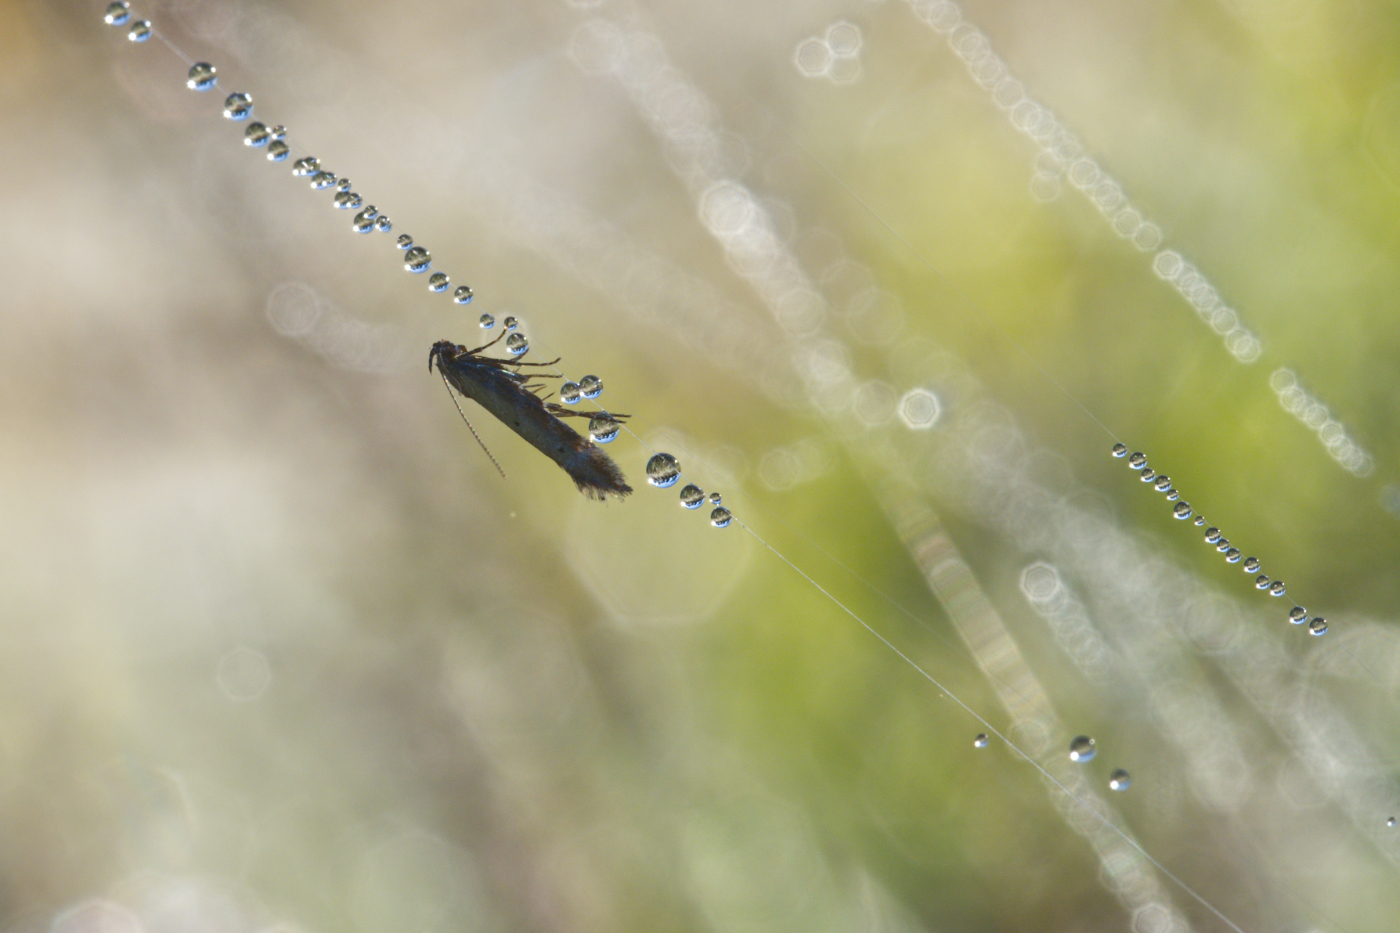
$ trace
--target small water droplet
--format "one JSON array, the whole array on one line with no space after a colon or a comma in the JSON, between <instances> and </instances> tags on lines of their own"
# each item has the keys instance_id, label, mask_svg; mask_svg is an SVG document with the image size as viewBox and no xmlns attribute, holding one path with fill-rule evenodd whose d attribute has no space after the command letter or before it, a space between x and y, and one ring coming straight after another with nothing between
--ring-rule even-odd
<instances>
[{"instance_id":1,"label":"small water droplet","mask_svg":"<svg viewBox=\"0 0 1400 933\"><path fill-rule=\"evenodd\" d=\"M1226 538L1222 537L1216 545L1217 552L1224 553L1228 552L1231 548L1230 541Z\"/></svg>"},{"instance_id":2,"label":"small water droplet","mask_svg":"<svg viewBox=\"0 0 1400 933\"><path fill-rule=\"evenodd\" d=\"M589 399L596 399L603 392L603 384L601 379L595 375L585 375L579 382L580 390L584 398Z\"/></svg>"},{"instance_id":3,"label":"small water droplet","mask_svg":"<svg viewBox=\"0 0 1400 933\"><path fill-rule=\"evenodd\" d=\"M710 519L711 523L715 528L723 528L728 526L732 520L732 514L727 508L721 507L717 507L711 511Z\"/></svg>"},{"instance_id":4,"label":"small water droplet","mask_svg":"<svg viewBox=\"0 0 1400 933\"><path fill-rule=\"evenodd\" d=\"M1256 588L1263 590L1270 588L1270 580L1268 576L1261 574L1256 578L1255 583Z\"/></svg>"},{"instance_id":5,"label":"small water droplet","mask_svg":"<svg viewBox=\"0 0 1400 933\"><path fill-rule=\"evenodd\" d=\"M1146 467L1140 471L1140 478L1142 482L1150 483L1154 481L1156 475L1153 469Z\"/></svg>"},{"instance_id":6,"label":"small water droplet","mask_svg":"<svg viewBox=\"0 0 1400 933\"><path fill-rule=\"evenodd\" d=\"M979 749L987 747L989 744L989 739L986 733L979 733L974 740L974 747ZM1115 456L1121 456L1121 454L1115 454ZM1123 445L1117 445L1121 447Z\"/></svg>"},{"instance_id":7,"label":"small water droplet","mask_svg":"<svg viewBox=\"0 0 1400 933\"><path fill-rule=\"evenodd\" d=\"M352 222L352 229L356 232L364 234L374 231L374 223L375 209L371 206L356 214Z\"/></svg>"},{"instance_id":8,"label":"small water droplet","mask_svg":"<svg viewBox=\"0 0 1400 933\"><path fill-rule=\"evenodd\" d=\"M708 498L711 504L718 506L718 505L722 504L722 495L718 492L712 492Z\"/></svg>"},{"instance_id":9,"label":"small water droplet","mask_svg":"<svg viewBox=\"0 0 1400 933\"><path fill-rule=\"evenodd\" d=\"M1386 826L1392 828L1396 826L1397 822L1396 817L1392 816L1386 820Z\"/></svg>"},{"instance_id":10,"label":"small water droplet","mask_svg":"<svg viewBox=\"0 0 1400 933\"><path fill-rule=\"evenodd\" d=\"M386 233L392 231L392 223L388 215L381 214L376 220L376 230Z\"/></svg>"},{"instance_id":11,"label":"small water droplet","mask_svg":"<svg viewBox=\"0 0 1400 933\"><path fill-rule=\"evenodd\" d=\"M279 139L273 139L267 146L266 156L269 161L280 162L285 160L288 156L290 152L290 148L286 143Z\"/></svg>"},{"instance_id":12,"label":"small water droplet","mask_svg":"<svg viewBox=\"0 0 1400 933\"><path fill-rule=\"evenodd\" d=\"M1207 519L1203 516L1198 516L1194 522L1195 525L1200 526L1205 526Z\"/></svg>"},{"instance_id":13,"label":"small water droplet","mask_svg":"<svg viewBox=\"0 0 1400 933\"><path fill-rule=\"evenodd\" d=\"M649 459L646 465L646 471L649 483L659 488L665 488L674 484L680 476L680 466L677 460L671 455L667 453L657 453Z\"/></svg>"},{"instance_id":14,"label":"small water droplet","mask_svg":"<svg viewBox=\"0 0 1400 933\"><path fill-rule=\"evenodd\" d=\"M1305 608L1300 606L1294 606L1289 613L1289 621L1295 625L1304 623L1307 619L1307 613Z\"/></svg>"},{"instance_id":15,"label":"small water droplet","mask_svg":"<svg viewBox=\"0 0 1400 933\"><path fill-rule=\"evenodd\" d=\"M529 348L528 340L522 333L511 333L506 339L505 346L508 352L515 356L519 356L525 354Z\"/></svg>"},{"instance_id":16,"label":"small water droplet","mask_svg":"<svg viewBox=\"0 0 1400 933\"><path fill-rule=\"evenodd\" d=\"M287 130L285 126L281 125L273 125L268 131L271 139L277 141L284 140L287 134Z\"/></svg>"},{"instance_id":17,"label":"small water droplet","mask_svg":"<svg viewBox=\"0 0 1400 933\"><path fill-rule=\"evenodd\" d=\"M1280 597L1284 595L1286 591L1286 585L1281 581L1276 580L1269 586L1269 594L1274 597Z\"/></svg>"},{"instance_id":18,"label":"small water droplet","mask_svg":"<svg viewBox=\"0 0 1400 933\"><path fill-rule=\"evenodd\" d=\"M104 14L104 20L106 24L114 26L124 25L128 22L130 15L129 3L124 0L117 0L108 5Z\"/></svg>"},{"instance_id":19,"label":"small water droplet","mask_svg":"<svg viewBox=\"0 0 1400 933\"><path fill-rule=\"evenodd\" d=\"M1188 518L1192 515L1192 508L1188 503L1180 502L1173 507L1173 516L1179 520L1184 520Z\"/></svg>"},{"instance_id":20,"label":"small water droplet","mask_svg":"<svg viewBox=\"0 0 1400 933\"><path fill-rule=\"evenodd\" d=\"M341 177L336 183L337 190L342 192L351 190L352 182L347 178Z\"/></svg>"},{"instance_id":21,"label":"small water droplet","mask_svg":"<svg viewBox=\"0 0 1400 933\"><path fill-rule=\"evenodd\" d=\"M599 444L607 444L618 436L620 428L619 423L608 416L599 414L590 419L589 426L590 439Z\"/></svg>"},{"instance_id":22,"label":"small water droplet","mask_svg":"<svg viewBox=\"0 0 1400 933\"><path fill-rule=\"evenodd\" d=\"M260 122L253 122L245 129L244 145L254 148L258 148L266 145L270 137L270 132L266 126Z\"/></svg>"},{"instance_id":23,"label":"small water droplet","mask_svg":"<svg viewBox=\"0 0 1400 933\"><path fill-rule=\"evenodd\" d=\"M488 313L483 313L479 319L479 326L483 329L490 329L494 327L495 323L494 316Z\"/></svg>"},{"instance_id":24,"label":"small water droplet","mask_svg":"<svg viewBox=\"0 0 1400 933\"><path fill-rule=\"evenodd\" d=\"M1126 457L1128 454L1128 448L1123 443L1114 443L1112 450L1112 456L1119 458Z\"/></svg>"},{"instance_id":25,"label":"small water droplet","mask_svg":"<svg viewBox=\"0 0 1400 933\"><path fill-rule=\"evenodd\" d=\"M323 190L334 185L336 180L336 174L323 170L318 170L311 177L309 183L311 188L315 190Z\"/></svg>"},{"instance_id":26,"label":"small water droplet","mask_svg":"<svg viewBox=\"0 0 1400 933\"><path fill-rule=\"evenodd\" d=\"M1165 475L1158 475L1153 484L1155 489L1160 492L1166 492L1171 489L1171 480Z\"/></svg>"},{"instance_id":27,"label":"small water droplet","mask_svg":"<svg viewBox=\"0 0 1400 933\"><path fill-rule=\"evenodd\" d=\"M1242 569L1245 573L1254 573L1258 571L1261 565L1259 560L1254 557L1249 557L1245 559Z\"/></svg>"},{"instance_id":28,"label":"small water droplet","mask_svg":"<svg viewBox=\"0 0 1400 933\"><path fill-rule=\"evenodd\" d=\"M1174 489L1168 489L1165 494L1166 500L1174 502L1181 498L1179 492L1173 488Z\"/></svg>"},{"instance_id":29,"label":"small water droplet","mask_svg":"<svg viewBox=\"0 0 1400 933\"><path fill-rule=\"evenodd\" d=\"M445 273L439 272L435 272L429 277L428 284L428 288L431 292L440 293L446 290L450 284L450 279Z\"/></svg>"},{"instance_id":30,"label":"small water droplet","mask_svg":"<svg viewBox=\"0 0 1400 933\"><path fill-rule=\"evenodd\" d=\"M1204 538L1205 542L1213 544L1221 539L1221 533L1219 529L1211 526L1206 532Z\"/></svg>"},{"instance_id":31,"label":"small water droplet","mask_svg":"<svg viewBox=\"0 0 1400 933\"><path fill-rule=\"evenodd\" d=\"M1147 458L1145 454L1140 452L1134 452L1129 458L1128 463L1131 468L1139 470L1145 466L1147 462Z\"/></svg>"},{"instance_id":32,"label":"small water droplet","mask_svg":"<svg viewBox=\"0 0 1400 933\"><path fill-rule=\"evenodd\" d=\"M456 288L453 294L453 301L460 305L469 304L473 299L473 292L469 285L461 285Z\"/></svg>"},{"instance_id":33,"label":"small water droplet","mask_svg":"<svg viewBox=\"0 0 1400 933\"><path fill-rule=\"evenodd\" d=\"M406 251L410 249L413 245L413 238L407 234L400 234L396 240L396 244L399 249Z\"/></svg>"},{"instance_id":34,"label":"small water droplet","mask_svg":"<svg viewBox=\"0 0 1400 933\"><path fill-rule=\"evenodd\" d=\"M1225 558L1228 563L1236 563L1240 561L1241 557L1241 552L1238 548L1232 547L1225 552Z\"/></svg>"},{"instance_id":35,"label":"small water droplet","mask_svg":"<svg viewBox=\"0 0 1400 933\"><path fill-rule=\"evenodd\" d=\"M224 116L233 121L241 121L249 118L253 112L253 103L250 95L242 92L236 92L229 95L224 102Z\"/></svg>"},{"instance_id":36,"label":"small water droplet","mask_svg":"<svg viewBox=\"0 0 1400 933\"><path fill-rule=\"evenodd\" d=\"M516 317L512 315L508 315L503 320L503 327L508 331L514 331L518 326L518 321Z\"/></svg>"},{"instance_id":37,"label":"small water droplet","mask_svg":"<svg viewBox=\"0 0 1400 933\"><path fill-rule=\"evenodd\" d=\"M404 266L407 271L417 274L427 271L431 265L431 255L425 248L415 246L408 249L404 256L405 262Z\"/></svg>"},{"instance_id":38,"label":"small water droplet","mask_svg":"<svg viewBox=\"0 0 1400 933\"><path fill-rule=\"evenodd\" d=\"M1315 636L1322 636L1327 632L1328 626L1325 618L1319 617L1313 617L1309 623L1309 633Z\"/></svg>"},{"instance_id":39,"label":"small water droplet","mask_svg":"<svg viewBox=\"0 0 1400 933\"><path fill-rule=\"evenodd\" d=\"M212 89L217 83L217 73L215 68L212 64L205 62L200 62L193 65L188 72L187 85L190 89L203 92Z\"/></svg>"},{"instance_id":40,"label":"small water droplet","mask_svg":"<svg viewBox=\"0 0 1400 933\"><path fill-rule=\"evenodd\" d=\"M1120 768L1113 771L1109 780L1109 788L1113 791L1125 791L1132 785L1131 777L1128 771Z\"/></svg>"},{"instance_id":41,"label":"small water droplet","mask_svg":"<svg viewBox=\"0 0 1400 933\"><path fill-rule=\"evenodd\" d=\"M561 402L570 405L577 404L582 398L580 388L578 384L570 381L565 381L561 386L559 392Z\"/></svg>"},{"instance_id":42,"label":"small water droplet","mask_svg":"<svg viewBox=\"0 0 1400 933\"><path fill-rule=\"evenodd\" d=\"M693 484L688 484L681 491L679 497L680 504L687 509L695 509L702 505L705 500L705 496L702 490L697 486Z\"/></svg>"},{"instance_id":43,"label":"small water droplet","mask_svg":"<svg viewBox=\"0 0 1400 933\"><path fill-rule=\"evenodd\" d=\"M128 31L127 36L130 41L136 43L143 43L149 39L153 33L151 22L143 19L133 22Z\"/></svg>"},{"instance_id":44,"label":"small water droplet","mask_svg":"<svg viewBox=\"0 0 1400 933\"><path fill-rule=\"evenodd\" d=\"M362 198L359 194L351 191L338 191L334 198L334 205L339 209L352 209L360 207L363 203Z\"/></svg>"},{"instance_id":45,"label":"small water droplet","mask_svg":"<svg viewBox=\"0 0 1400 933\"><path fill-rule=\"evenodd\" d=\"M1075 738L1070 745L1069 754L1070 760L1079 763L1086 763L1094 758L1096 754L1096 743L1093 738L1081 735Z\"/></svg>"}]
</instances>

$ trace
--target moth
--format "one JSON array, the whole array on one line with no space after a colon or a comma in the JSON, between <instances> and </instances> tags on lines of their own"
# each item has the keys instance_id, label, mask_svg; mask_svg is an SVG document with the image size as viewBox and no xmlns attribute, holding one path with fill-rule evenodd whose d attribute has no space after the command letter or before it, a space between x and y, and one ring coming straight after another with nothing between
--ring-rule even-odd
<instances>
[{"instance_id":1,"label":"moth","mask_svg":"<svg viewBox=\"0 0 1400 933\"><path fill-rule=\"evenodd\" d=\"M633 492L617 464L602 450L563 422L564 417L594 418L601 413L573 411L555 403L546 403L538 394L547 387L534 379L557 377L535 371L527 375L521 372L522 367L547 367L559 362L534 363L488 357L480 354L506 336L504 332L495 340L472 350L445 340L436 341L429 353L429 372L435 364L447 387L476 402L564 470L588 498L605 499L610 495L620 498ZM458 405L459 414L503 476L504 472ZM620 424L628 415L607 413L603 417Z\"/></svg>"}]
</instances>

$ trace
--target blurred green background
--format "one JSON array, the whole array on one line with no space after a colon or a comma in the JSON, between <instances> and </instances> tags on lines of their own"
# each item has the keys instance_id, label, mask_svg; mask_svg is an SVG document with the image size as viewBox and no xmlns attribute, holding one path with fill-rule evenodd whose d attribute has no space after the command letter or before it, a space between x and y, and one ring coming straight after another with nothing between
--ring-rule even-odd
<instances>
[{"instance_id":1,"label":"blurred green background","mask_svg":"<svg viewBox=\"0 0 1400 933\"><path fill-rule=\"evenodd\" d=\"M184 63L157 41L134 45L87 0L0 3L0 102L5 192L0 606L0 921L6 931L331 930L1155 931L1230 928L1098 822L1102 812L1242 930L1391 930L1400 911L1397 684L1400 355L1400 16L1392 3L1285 2L645 3L616 0L385 4L172 0L134 8L189 55L219 66L218 91L187 91ZM509 475L499 478L424 365L433 340L484 343L480 312L519 315L536 351L575 378L597 372L636 433L608 447L638 491L623 503L585 502L560 471L472 405L466 411ZM258 119L287 125L294 156L315 154L478 295L465 309L405 272L390 235L353 235L348 212L245 145L219 106L230 91L252 93ZM1116 436L1135 448L1332 630L1313 639L1165 504L1107 453ZM677 455L689 480L722 494L740 523L721 531L643 481L648 447ZM1211 322L1227 306L1258 343L1259 358L1239 363ZM949 690L1077 795L1076 805L1037 772L948 696ZM1319 440L1339 431L1368 456L1344 470ZM932 685L832 601L837 599L938 680ZM1201 281L1165 281L1160 250L1193 264ZM1097 738L1095 761L1067 763L1074 734ZM1283 368L1304 393L1282 398L1269 379ZM1107 790L1114 768L1132 772L1131 790Z\"/></svg>"}]
</instances>

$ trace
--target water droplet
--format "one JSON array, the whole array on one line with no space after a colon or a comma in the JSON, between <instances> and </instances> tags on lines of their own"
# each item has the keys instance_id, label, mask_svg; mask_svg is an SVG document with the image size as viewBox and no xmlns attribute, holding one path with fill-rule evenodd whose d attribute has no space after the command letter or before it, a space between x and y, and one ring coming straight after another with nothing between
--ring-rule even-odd
<instances>
[{"instance_id":1,"label":"water droplet","mask_svg":"<svg viewBox=\"0 0 1400 933\"><path fill-rule=\"evenodd\" d=\"M1238 548L1230 547L1225 553L1225 558L1228 563L1236 563L1240 561L1241 557L1241 552Z\"/></svg>"},{"instance_id":2,"label":"water droplet","mask_svg":"<svg viewBox=\"0 0 1400 933\"><path fill-rule=\"evenodd\" d=\"M1280 597L1284 595L1286 591L1286 585L1281 581L1276 580L1269 586L1269 594L1274 597Z\"/></svg>"},{"instance_id":3,"label":"water droplet","mask_svg":"<svg viewBox=\"0 0 1400 933\"><path fill-rule=\"evenodd\" d=\"M279 162L283 161L288 157L290 150L288 145L280 139L275 139L268 144L267 149L266 156L269 161Z\"/></svg>"},{"instance_id":4,"label":"water droplet","mask_svg":"<svg viewBox=\"0 0 1400 933\"><path fill-rule=\"evenodd\" d=\"M1213 544L1221 539L1221 533L1219 529L1214 527L1210 527L1205 534L1204 539L1207 543Z\"/></svg>"},{"instance_id":5,"label":"water droplet","mask_svg":"<svg viewBox=\"0 0 1400 933\"><path fill-rule=\"evenodd\" d=\"M374 228L374 209L372 206L363 210L356 214L352 222L352 228L354 231L362 234L371 232Z\"/></svg>"},{"instance_id":6,"label":"water droplet","mask_svg":"<svg viewBox=\"0 0 1400 933\"><path fill-rule=\"evenodd\" d=\"M1086 763L1094 758L1096 754L1095 741L1092 737L1080 735L1071 742L1069 753L1070 760L1079 763Z\"/></svg>"},{"instance_id":7,"label":"water droplet","mask_svg":"<svg viewBox=\"0 0 1400 933\"><path fill-rule=\"evenodd\" d=\"M187 85L190 89L203 92L209 90L217 85L217 75L215 67L211 64L206 62L200 62L193 65L188 72Z\"/></svg>"},{"instance_id":8,"label":"water droplet","mask_svg":"<svg viewBox=\"0 0 1400 933\"><path fill-rule=\"evenodd\" d=\"M1151 468L1144 467L1140 473L1140 478L1142 482L1150 483L1154 481L1156 474Z\"/></svg>"},{"instance_id":9,"label":"water droplet","mask_svg":"<svg viewBox=\"0 0 1400 933\"><path fill-rule=\"evenodd\" d=\"M124 25L128 22L130 15L129 3L124 0L118 0L108 5L103 16L106 24L114 26Z\"/></svg>"},{"instance_id":10,"label":"water droplet","mask_svg":"<svg viewBox=\"0 0 1400 933\"><path fill-rule=\"evenodd\" d=\"M1262 590L1269 589L1271 581L1267 575L1261 574L1255 580L1255 587Z\"/></svg>"},{"instance_id":11,"label":"water droplet","mask_svg":"<svg viewBox=\"0 0 1400 933\"><path fill-rule=\"evenodd\" d=\"M516 329L518 325L518 319L514 316L508 315L503 320L503 327L508 331L512 331Z\"/></svg>"},{"instance_id":12,"label":"water droplet","mask_svg":"<svg viewBox=\"0 0 1400 933\"><path fill-rule=\"evenodd\" d=\"M323 170L318 170L312 175L309 183L311 188L315 190L323 190L334 185L336 180L336 174Z\"/></svg>"},{"instance_id":13,"label":"water droplet","mask_svg":"<svg viewBox=\"0 0 1400 933\"><path fill-rule=\"evenodd\" d=\"M1249 557L1245 559L1242 570L1247 573L1254 573L1258 571L1261 565L1259 560L1254 557Z\"/></svg>"},{"instance_id":14,"label":"water droplet","mask_svg":"<svg viewBox=\"0 0 1400 933\"><path fill-rule=\"evenodd\" d=\"M254 148L258 148L266 145L270 137L270 132L266 126L260 122L253 122L245 129L244 145Z\"/></svg>"},{"instance_id":15,"label":"water droplet","mask_svg":"<svg viewBox=\"0 0 1400 933\"><path fill-rule=\"evenodd\" d=\"M1203 526L1206 524L1206 520L1204 516L1198 516L1194 522L1195 525L1199 526Z\"/></svg>"},{"instance_id":16,"label":"water droplet","mask_svg":"<svg viewBox=\"0 0 1400 933\"><path fill-rule=\"evenodd\" d=\"M1128 454L1128 448L1123 443L1114 443L1112 450L1112 456L1119 458L1126 457ZM980 736L983 738L986 736Z\"/></svg>"},{"instance_id":17,"label":"water droplet","mask_svg":"<svg viewBox=\"0 0 1400 933\"><path fill-rule=\"evenodd\" d=\"M250 95L242 92L236 92L229 95L224 102L224 116L233 121L241 121L249 118L253 111L253 103Z\"/></svg>"},{"instance_id":18,"label":"water droplet","mask_svg":"<svg viewBox=\"0 0 1400 933\"><path fill-rule=\"evenodd\" d=\"M128 31L127 36L130 41L136 43L142 43L148 40L153 33L152 26L149 20L139 20L132 23Z\"/></svg>"},{"instance_id":19,"label":"water droplet","mask_svg":"<svg viewBox=\"0 0 1400 933\"><path fill-rule=\"evenodd\" d=\"M336 183L337 190L342 192L351 190L352 183L348 178L342 177Z\"/></svg>"},{"instance_id":20,"label":"water droplet","mask_svg":"<svg viewBox=\"0 0 1400 933\"><path fill-rule=\"evenodd\" d=\"M591 440L599 444L605 444L610 442L618 436L620 428L619 423L608 416L599 414L593 417L589 423L589 433Z\"/></svg>"},{"instance_id":21,"label":"water droplet","mask_svg":"<svg viewBox=\"0 0 1400 933\"><path fill-rule=\"evenodd\" d=\"M1309 633L1315 636L1322 636L1327 632L1328 626L1325 618L1319 617L1313 617L1309 623Z\"/></svg>"},{"instance_id":22,"label":"water droplet","mask_svg":"<svg viewBox=\"0 0 1400 933\"><path fill-rule=\"evenodd\" d=\"M405 262L405 270L417 274L427 271L431 265L431 254L424 248L415 246L408 249L404 256Z\"/></svg>"},{"instance_id":23,"label":"water droplet","mask_svg":"<svg viewBox=\"0 0 1400 933\"><path fill-rule=\"evenodd\" d=\"M712 492L708 498L710 503L717 506L722 504L722 495L718 492Z\"/></svg>"},{"instance_id":24,"label":"water droplet","mask_svg":"<svg viewBox=\"0 0 1400 933\"><path fill-rule=\"evenodd\" d=\"M1226 553L1231 547L1229 540L1227 538L1221 537L1216 546L1217 551L1221 553Z\"/></svg>"},{"instance_id":25,"label":"water droplet","mask_svg":"<svg viewBox=\"0 0 1400 933\"><path fill-rule=\"evenodd\" d=\"M407 234L400 234L396 240L396 244L399 249L407 251L413 246L413 238Z\"/></svg>"},{"instance_id":26,"label":"water droplet","mask_svg":"<svg viewBox=\"0 0 1400 933\"><path fill-rule=\"evenodd\" d=\"M490 329L494 327L495 323L494 316L488 313L483 313L479 319L479 324L482 329Z\"/></svg>"},{"instance_id":27,"label":"water droplet","mask_svg":"<svg viewBox=\"0 0 1400 933\"><path fill-rule=\"evenodd\" d=\"M603 384L601 379L595 375L585 375L579 382L580 390L584 398L589 399L595 399L603 392Z\"/></svg>"},{"instance_id":28,"label":"water droplet","mask_svg":"<svg viewBox=\"0 0 1400 933\"><path fill-rule=\"evenodd\" d=\"M1154 482L1154 488L1160 492L1166 492L1171 489L1171 480L1165 475L1159 475Z\"/></svg>"},{"instance_id":29,"label":"water droplet","mask_svg":"<svg viewBox=\"0 0 1400 933\"><path fill-rule=\"evenodd\" d=\"M693 484L688 484L681 490L679 498L681 505L688 509L695 509L702 505L705 500L705 496L702 490L697 486Z\"/></svg>"},{"instance_id":30,"label":"water droplet","mask_svg":"<svg viewBox=\"0 0 1400 933\"><path fill-rule=\"evenodd\" d=\"M1386 820L1386 826L1392 828L1396 826L1397 822L1396 817L1392 816Z\"/></svg>"},{"instance_id":31,"label":"water droplet","mask_svg":"<svg viewBox=\"0 0 1400 933\"><path fill-rule=\"evenodd\" d=\"M456 288L453 294L453 301L458 304L462 305L469 304L473 299L473 292L469 285L461 285Z\"/></svg>"},{"instance_id":32,"label":"water droplet","mask_svg":"<svg viewBox=\"0 0 1400 933\"><path fill-rule=\"evenodd\" d=\"M723 528L728 526L732 520L732 514L727 508L721 507L717 507L711 511L710 519L711 523L715 528Z\"/></svg>"},{"instance_id":33,"label":"water droplet","mask_svg":"<svg viewBox=\"0 0 1400 933\"><path fill-rule=\"evenodd\" d=\"M431 292L440 293L446 290L450 284L450 279L445 273L439 272L435 272L429 277L428 284L428 288Z\"/></svg>"},{"instance_id":34,"label":"water droplet","mask_svg":"<svg viewBox=\"0 0 1400 933\"><path fill-rule=\"evenodd\" d=\"M1296 606L1289 611L1289 619L1291 623L1296 625L1304 623L1307 619L1307 613L1304 607Z\"/></svg>"},{"instance_id":35,"label":"water droplet","mask_svg":"<svg viewBox=\"0 0 1400 933\"><path fill-rule=\"evenodd\" d=\"M285 126L281 125L274 125L267 130L272 140L277 141L284 140L287 134L287 130Z\"/></svg>"},{"instance_id":36,"label":"water droplet","mask_svg":"<svg viewBox=\"0 0 1400 933\"><path fill-rule=\"evenodd\" d=\"M524 335L517 332L509 335L505 342L505 346L508 352L515 356L520 356L526 353L529 348L528 340Z\"/></svg>"},{"instance_id":37,"label":"water droplet","mask_svg":"<svg viewBox=\"0 0 1400 933\"><path fill-rule=\"evenodd\" d=\"M561 386L559 392L560 398L563 403L570 405L577 404L582 398L580 388L578 384L570 381L566 381Z\"/></svg>"},{"instance_id":38,"label":"water droplet","mask_svg":"<svg viewBox=\"0 0 1400 933\"><path fill-rule=\"evenodd\" d=\"M352 209L360 207L363 203L362 198L358 193L347 191L338 191L334 198L334 205L339 209Z\"/></svg>"},{"instance_id":39,"label":"water droplet","mask_svg":"<svg viewBox=\"0 0 1400 933\"><path fill-rule=\"evenodd\" d=\"M381 214L376 220L376 230L386 233L392 231L392 223L388 215Z\"/></svg>"},{"instance_id":40,"label":"water droplet","mask_svg":"<svg viewBox=\"0 0 1400 933\"><path fill-rule=\"evenodd\" d=\"M1126 791L1131 785L1131 777L1128 771L1120 768L1112 772L1109 781L1109 788L1113 791Z\"/></svg>"},{"instance_id":41,"label":"water droplet","mask_svg":"<svg viewBox=\"0 0 1400 933\"><path fill-rule=\"evenodd\" d=\"M1188 503L1180 502L1173 507L1173 516L1179 520L1184 520L1188 518L1192 515L1192 509Z\"/></svg>"},{"instance_id":42,"label":"water droplet","mask_svg":"<svg viewBox=\"0 0 1400 933\"><path fill-rule=\"evenodd\" d=\"M1129 458L1128 463L1131 468L1136 469L1141 469L1147 464L1147 458L1145 454L1140 452L1134 452Z\"/></svg>"},{"instance_id":43,"label":"water droplet","mask_svg":"<svg viewBox=\"0 0 1400 933\"><path fill-rule=\"evenodd\" d=\"M667 453L657 453L649 459L646 465L646 471L649 483L659 488L665 488L674 484L680 476L680 466L677 460L671 455Z\"/></svg>"},{"instance_id":44,"label":"water droplet","mask_svg":"<svg viewBox=\"0 0 1400 933\"><path fill-rule=\"evenodd\" d=\"M974 740L974 747L979 749L987 747L989 744L989 739L986 733L979 733Z\"/></svg>"}]
</instances>

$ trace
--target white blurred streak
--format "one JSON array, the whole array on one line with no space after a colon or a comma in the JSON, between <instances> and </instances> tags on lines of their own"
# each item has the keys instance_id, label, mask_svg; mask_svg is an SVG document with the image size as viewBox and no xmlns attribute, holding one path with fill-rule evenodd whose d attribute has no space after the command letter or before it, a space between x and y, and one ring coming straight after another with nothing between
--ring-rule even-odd
<instances>
[{"instance_id":1,"label":"white blurred streak","mask_svg":"<svg viewBox=\"0 0 1400 933\"><path fill-rule=\"evenodd\" d=\"M406 329L397 325L364 321L349 314L304 282L288 282L271 289L266 302L266 315L273 328L282 336L292 338L341 369L366 373L390 373L407 371L425 357L418 342L413 340Z\"/></svg>"}]
</instances>

